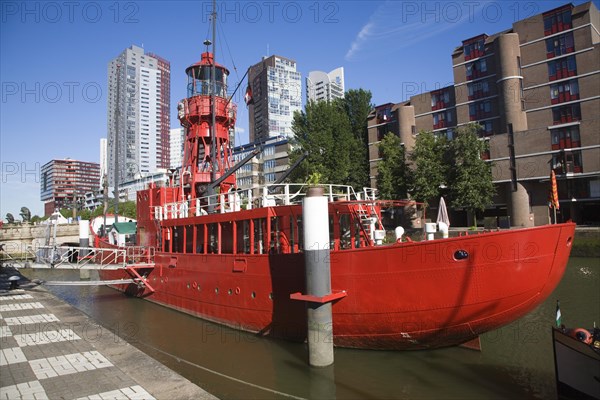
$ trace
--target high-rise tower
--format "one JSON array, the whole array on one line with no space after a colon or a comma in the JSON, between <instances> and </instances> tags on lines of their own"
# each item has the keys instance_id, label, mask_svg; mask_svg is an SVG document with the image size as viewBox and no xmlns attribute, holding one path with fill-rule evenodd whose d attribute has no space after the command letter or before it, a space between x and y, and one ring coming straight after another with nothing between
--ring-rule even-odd
<instances>
[{"instance_id":1,"label":"high-rise tower","mask_svg":"<svg viewBox=\"0 0 600 400\"><path fill-rule=\"evenodd\" d=\"M108 173L110 186L114 186L116 175L120 183L134 179L169 167L170 87L170 63L156 55L144 53L144 49L136 46L131 46L108 64ZM118 158L118 173L115 169L115 158Z\"/></svg>"},{"instance_id":2,"label":"high-rise tower","mask_svg":"<svg viewBox=\"0 0 600 400\"><path fill-rule=\"evenodd\" d=\"M247 102L249 109L249 138L251 142L263 140L279 136L289 137L293 135L291 128L294 111L301 111L302 101L301 74L296 71L296 61L279 56L273 55L250 67L248 75L251 97L247 96Z\"/></svg>"}]
</instances>

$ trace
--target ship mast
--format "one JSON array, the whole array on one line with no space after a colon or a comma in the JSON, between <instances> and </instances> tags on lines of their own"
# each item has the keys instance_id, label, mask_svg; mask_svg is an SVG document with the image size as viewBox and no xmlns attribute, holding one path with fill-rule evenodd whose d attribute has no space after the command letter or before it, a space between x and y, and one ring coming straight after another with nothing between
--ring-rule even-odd
<instances>
[{"instance_id":1,"label":"ship mast","mask_svg":"<svg viewBox=\"0 0 600 400\"><path fill-rule=\"evenodd\" d=\"M181 196L187 200L200 198L203 206L207 206L212 211L216 202L213 196L217 193L225 193L235 186L235 177L232 173L229 140L229 133L234 129L236 116L236 107L227 97L227 79L229 72L226 68L215 61L216 43L216 5L213 0L212 25L212 40L205 40L206 50L201 56L201 60L186 69L188 81L186 98L178 103L178 117L185 130L185 148L181 174Z\"/></svg>"},{"instance_id":2,"label":"ship mast","mask_svg":"<svg viewBox=\"0 0 600 400\"><path fill-rule=\"evenodd\" d=\"M211 115L212 119L211 124L211 143L213 144L211 147L211 160L212 164L211 175L211 183L217 180L216 172L218 168L216 157L216 146L214 145L216 142L216 109L215 105L216 87L216 65L215 67L216 57L216 0L213 0L212 25L212 48L213 60L211 68ZM212 185L209 185L209 196L214 195L214 189Z\"/></svg>"}]
</instances>

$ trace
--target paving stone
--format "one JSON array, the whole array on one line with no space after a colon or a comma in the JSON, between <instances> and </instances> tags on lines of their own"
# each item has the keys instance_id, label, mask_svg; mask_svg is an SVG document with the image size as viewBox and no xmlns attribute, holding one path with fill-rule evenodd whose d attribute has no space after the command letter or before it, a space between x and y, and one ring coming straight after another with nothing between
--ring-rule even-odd
<instances>
[{"instance_id":1,"label":"paving stone","mask_svg":"<svg viewBox=\"0 0 600 400\"><path fill-rule=\"evenodd\" d=\"M100 326L77 310L57 298L40 287L29 291L12 291L10 296L0 296L0 400L27 399L144 399L161 398L184 399L206 399L214 397L146 355L117 336L109 329ZM10 276L19 272L5 273L6 267L0 273L0 288Z\"/></svg>"}]
</instances>

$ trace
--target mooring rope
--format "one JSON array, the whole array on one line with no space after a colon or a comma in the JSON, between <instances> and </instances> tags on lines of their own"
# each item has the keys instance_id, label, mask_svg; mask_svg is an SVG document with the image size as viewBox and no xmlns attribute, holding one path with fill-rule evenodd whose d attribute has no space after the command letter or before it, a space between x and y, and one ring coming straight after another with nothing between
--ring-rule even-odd
<instances>
[{"instance_id":1,"label":"mooring rope","mask_svg":"<svg viewBox=\"0 0 600 400\"><path fill-rule=\"evenodd\" d=\"M63 285L68 286L88 286L105 285L122 284L126 284L135 283L134 279L128 279L126 280L120 279L118 280L111 280L89 281L41 281L41 284L47 286L59 286Z\"/></svg>"},{"instance_id":2,"label":"mooring rope","mask_svg":"<svg viewBox=\"0 0 600 400\"><path fill-rule=\"evenodd\" d=\"M179 362L189 365L202 370L233 381L258 389L278 395L284 397L299 400L308 400L305 398L296 396L259 385L236 378L189 361L168 352L164 351L147 343L137 342L155 351L172 358Z\"/></svg>"}]
</instances>

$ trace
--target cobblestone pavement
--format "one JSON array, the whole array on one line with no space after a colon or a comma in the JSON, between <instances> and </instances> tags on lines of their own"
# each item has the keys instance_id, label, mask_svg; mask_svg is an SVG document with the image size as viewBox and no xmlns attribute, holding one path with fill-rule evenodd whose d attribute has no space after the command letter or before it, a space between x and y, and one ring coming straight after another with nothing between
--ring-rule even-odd
<instances>
[{"instance_id":1,"label":"cobblestone pavement","mask_svg":"<svg viewBox=\"0 0 600 400\"><path fill-rule=\"evenodd\" d=\"M0 267L0 400L29 399L35 400L44 399L215 399L211 395L129 344L107 329L98 325L82 313L41 288L7 290L10 284L7 278L18 275L18 271L7 267Z\"/></svg>"}]
</instances>

